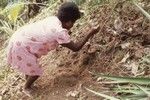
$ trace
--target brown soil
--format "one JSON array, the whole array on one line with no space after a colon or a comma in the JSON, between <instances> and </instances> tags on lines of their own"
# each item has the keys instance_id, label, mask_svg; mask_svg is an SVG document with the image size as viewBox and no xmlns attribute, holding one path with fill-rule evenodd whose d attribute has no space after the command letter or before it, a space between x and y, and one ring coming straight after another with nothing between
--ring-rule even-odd
<instances>
[{"instance_id":1,"label":"brown soil","mask_svg":"<svg viewBox=\"0 0 150 100\"><path fill-rule=\"evenodd\" d=\"M17 91L16 88L20 88L24 82L24 78L18 78L17 74L13 75L15 77L10 77L11 81L13 79L18 81L13 86L7 82L7 85L3 85L1 94L3 98L13 100L72 100L104 100L100 97L98 97L90 93L83 88L86 87L98 91L102 92L106 91L110 89L110 87L103 84L98 83L98 80L89 72L95 72L105 74L125 76L133 76L132 70L123 65L128 61L132 62L132 60L136 62L147 53L148 55L150 48L146 45L150 45L150 24L140 12L136 10L132 5L128 4L124 4L119 12L115 12L110 8L107 5L99 7L100 8L91 13L90 19L98 22L101 27L100 32L93 37L83 48L83 49L78 52L73 52L65 48L60 47L56 50L51 52L46 56L42 58L41 63L43 65L44 73L36 82L36 86L39 88L33 94L33 98L28 97L21 92L23 90ZM147 69L144 74L149 76L150 70ZM123 60L128 53L129 57L123 61ZM84 34L79 37L77 36L73 38L82 38ZM116 13L116 16L113 14ZM16 92L15 94L12 92ZM116 94L111 94L114 95Z\"/></svg>"}]
</instances>

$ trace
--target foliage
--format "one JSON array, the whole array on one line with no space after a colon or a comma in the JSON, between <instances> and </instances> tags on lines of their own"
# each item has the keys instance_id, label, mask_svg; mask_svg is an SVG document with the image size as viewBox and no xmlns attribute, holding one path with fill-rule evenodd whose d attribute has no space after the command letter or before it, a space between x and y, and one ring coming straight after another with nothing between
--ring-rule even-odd
<instances>
[{"instance_id":1,"label":"foliage","mask_svg":"<svg viewBox=\"0 0 150 100\"><path fill-rule=\"evenodd\" d=\"M111 96L107 95L105 95L111 92L110 90L108 93L104 94L99 92L94 91L88 88L84 88L88 91L95 94L96 95L103 97L107 99L114 100L120 100L118 99L125 100L140 100L147 99L150 95L150 78L140 77L122 77L105 75L97 74L93 74L99 77L111 80L114 80L112 81L105 82L114 86L112 89L114 94L115 94L116 97ZM0 28L0 33L5 33L9 36L11 36L13 32L19 28L21 26L25 24L24 20L20 18L20 16L23 10L25 9L24 6L29 4L29 3L20 2L15 2L7 6L4 9L0 10L0 14L5 15L3 16L8 17L9 20L2 20L1 18L0 23L1 27ZM93 11L95 7L96 8L101 7L96 5L101 5L107 3L111 1L112 2L116 1L119 2L116 0L87 0L89 1L83 0L70 0L75 2L80 6L85 6L84 12L86 15L90 15L90 11ZM59 2L58 0L56 3L56 0L49 0L48 7L41 12L36 18L32 19L32 21L36 21L39 20L44 17L48 16L56 11L55 10L54 8L57 8L60 3ZM147 55L143 57L140 62L140 66L147 68L149 68L150 60L149 61L150 55ZM150 19L150 15L141 7L140 7L138 3L134 2L132 3L135 5L135 9L137 7L146 17L146 18ZM80 18L80 25L83 25L84 27L83 23L87 22L87 19L82 18L81 20ZM0 79L4 79L7 75L6 76L4 70L0 75ZM131 1L133 0L129 0L127 1ZM33 4L34 3L30 3L31 4ZM7 0L3 0L5 1ZM116 95L117 93L117 97ZM113 7L112 8L113 10ZM47 13L48 12L50 13ZM79 23L78 24L79 26Z\"/></svg>"},{"instance_id":2,"label":"foliage","mask_svg":"<svg viewBox=\"0 0 150 100\"><path fill-rule=\"evenodd\" d=\"M1 8L5 7L8 3L8 0L1 0L0 4L0 8Z\"/></svg>"},{"instance_id":3,"label":"foliage","mask_svg":"<svg viewBox=\"0 0 150 100\"><path fill-rule=\"evenodd\" d=\"M85 3L86 0L71 0L73 1L78 5L80 5L84 3Z\"/></svg>"},{"instance_id":4,"label":"foliage","mask_svg":"<svg viewBox=\"0 0 150 100\"><path fill-rule=\"evenodd\" d=\"M105 75L97 74L93 74L99 77L104 78L111 80L115 81L114 82L110 82L110 84L117 83L119 84L117 85L113 88L111 89L118 94L119 94L121 95L117 97L120 98L122 100L139 100L143 99L142 100L146 98L148 99L150 95L150 78L146 78L142 77L138 78L139 77L125 77L113 76ZM85 88L89 91L95 94L103 97L107 99L113 100L117 100L116 98L112 97L109 96L95 91L91 90L87 88ZM106 82L109 83L109 82L110 81ZM129 84L131 85L128 85Z\"/></svg>"},{"instance_id":5,"label":"foliage","mask_svg":"<svg viewBox=\"0 0 150 100\"><path fill-rule=\"evenodd\" d=\"M108 75L94 74L95 76L111 80L112 80L114 81L103 82L101 83L107 84L105 83L113 85L112 84L115 86L111 89L116 93L114 94L118 94L116 99L112 95L112 97L102 93L94 91L90 89L86 88L86 90L90 92L95 94L96 95L103 97L106 99L112 100L116 100L117 98L123 100L148 100L150 96L150 78L142 77L128 77L112 76ZM150 61L149 56L149 55L147 55L141 58L141 60L140 65L145 68L149 68ZM149 12L146 12L143 8L139 6L137 2L133 1L133 4L140 10L142 14L146 16L147 19L150 19L150 14L147 13Z\"/></svg>"},{"instance_id":6,"label":"foliage","mask_svg":"<svg viewBox=\"0 0 150 100\"><path fill-rule=\"evenodd\" d=\"M87 88L85 88L86 90L92 93L93 93L98 96L104 97L105 99L114 100L120 100L114 97L109 96L105 94L100 93Z\"/></svg>"},{"instance_id":7,"label":"foliage","mask_svg":"<svg viewBox=\"0 0 150 100\"><path fill-rule=\"evenodd\" d=\"M4 15L4 16L8 17L11 22L16 23L18 17L20 13L23 9L24 8L24 4L20 2L19 2L17 3L16 3L9 5L3 10L0 12L0 14Z\"/></svg>"}]
</instances>

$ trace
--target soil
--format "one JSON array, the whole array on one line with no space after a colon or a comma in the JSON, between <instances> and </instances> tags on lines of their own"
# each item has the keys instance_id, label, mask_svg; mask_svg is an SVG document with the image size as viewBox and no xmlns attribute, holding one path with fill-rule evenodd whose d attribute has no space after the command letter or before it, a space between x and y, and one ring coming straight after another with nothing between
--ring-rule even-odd
<instances>
[{"instance_id":1,"label":"soil","mask_svg":"<svg viewBox=\"0 0 150 100\"><path fill-rule=\"evenodd\" d=\"M112 75L127 76L134 76L132 69L124 66L125 64L139 61L145 54L149 54L150 48L149 49L150 41L150 24L141 13L137 10L132 5L128 4L124 4L118 13L117 9L115 13L109 6L105 5L98 8L88 17L88 19L98 21L101 28L99 32L91 38L79 52L73 52L67 49L60 46L58 49L51 52L48 55L41 58L40 62L42 65L44 72L44 74L37 80L35 84L38 88L33 94L33 97L29 97L25 95L22 91L22 86L25 80L23 75L19 75L19 74L12 71L7 78L7 82L4 82L1 88L1 98L5 100L103 100L103 98L97 96L87 91L85 87L99 92L104 93L104 91L108 91L112 88L104 84L100 84L99 82L104 80L98 78L90 73L99 73ZM83 34L74 36L74 38L82 39L85 33L81 33ZM149 76L150 71L148 68L143 74ZM110 95L110 94L114 96L117 95L110 92L105 93ZM83 25L79 27L85 32ZM72 31L79 31L75 29ZM126 58L127 54L129 56Z\"/></svg>"}]
</instances>

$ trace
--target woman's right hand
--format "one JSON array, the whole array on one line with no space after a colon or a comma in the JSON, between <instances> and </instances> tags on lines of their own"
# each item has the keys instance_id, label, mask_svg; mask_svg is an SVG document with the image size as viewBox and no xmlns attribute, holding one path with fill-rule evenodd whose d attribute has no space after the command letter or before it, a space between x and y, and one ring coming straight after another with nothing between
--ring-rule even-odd
<instances>
[{"instance_id":1,"label":"woman's right hand","mask_svg":"<svg viewBox=\"0 0 150 100\"><path fill-rule=\"evenodd\" d=\"M99 23L95 22L93 22L90 26L90 35L93 35L97 33L98 31L99 33L100 28Z\"/></svg>"},{"instance_id":2,"label":"woman's right hand","mask_svg":"<svg viewBox=\"0 0 150 100\"><path fill-rule=\"evenodd\" d=\"M98 31L99 33L100 27L98 24L97 26L93 26L91 29L91 35L93 35L97 33Z\"/></svg>"}]
</instances>

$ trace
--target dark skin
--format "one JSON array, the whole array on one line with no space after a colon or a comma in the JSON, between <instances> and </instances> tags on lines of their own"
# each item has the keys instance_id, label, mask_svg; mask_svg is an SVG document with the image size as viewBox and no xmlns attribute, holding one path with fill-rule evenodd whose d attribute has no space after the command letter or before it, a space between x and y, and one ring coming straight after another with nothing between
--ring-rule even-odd
<instances>
[{"instance_id":1,"label":"dark skin","mask_svg":"<svg viewBox=\"0 0 150 100\"><path fill-rule=\"evenodd\" d=\"M65 44L61 44L62 46L67 48L75 52L80 50L88 40L88 39L98 32L99 31L99 27L98 26L96 27L91 27L87 32L85 37L81 40L77 42L73 42L73 41L70 42ZM25 87L23 87L27 90L31 89L31 85L37 80L39 76L32 76L26 75L26 80ZM74 22L69 21L67 22L62 22L62 27L68 30L69 30L73 27L74 23Z\"/></svg>"},{"instance_id":2,"label":"dark skin","mask_svg":"<svg viewBox=\"0 0 150 100\"><path fill-rule=\"evenodd\" d=\"M87 31L86 36L83 38L81 38L83 39L77 42L74 42L72 41L68 43L64 44L60 44L64 47L66 47L71 50L75 52L80 50L88 40L89 38L93 36L93 35L99 31L99 26L95 26L97 27L91 27L91 29ZM62 22L63 28L67 28L65 29L69 30L73 27L74 23L75 22L68 21L70 22Z\"/></svg>"}]
</instances>

